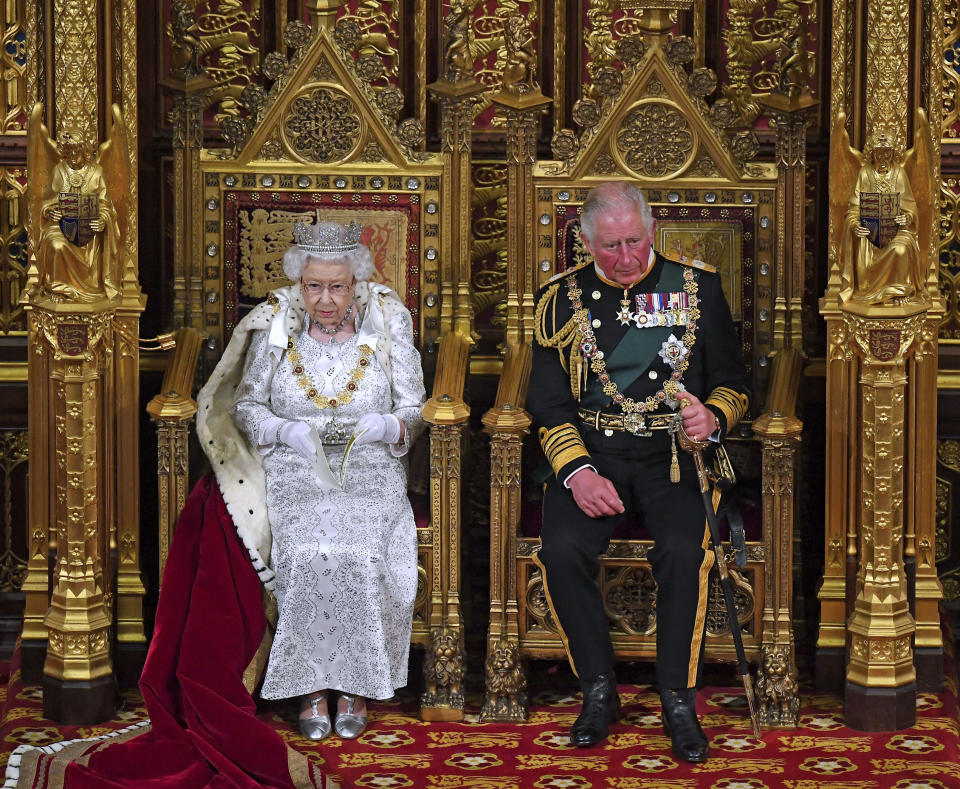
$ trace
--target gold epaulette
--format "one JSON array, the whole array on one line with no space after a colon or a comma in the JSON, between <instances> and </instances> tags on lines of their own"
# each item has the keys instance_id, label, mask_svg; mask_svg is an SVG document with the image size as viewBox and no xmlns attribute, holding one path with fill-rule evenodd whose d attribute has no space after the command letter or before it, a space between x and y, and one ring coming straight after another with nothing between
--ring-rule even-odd
<instances>
[{"instance_id":1,"label":"gold epaulette","mask_svg":"<svg viewBox=\"0 0 960 789\"><path fill-rule=\"evenodd\" d=\"M546 281L545 286L554 283L554 282L578 271L589 265L594 264L591 259L572 268L569 268L564 271L555 274Z\"/></svg>"},{"instance_id":2,"label":"gold epaulette","mask_svg":"<svg viewBox=\"0 0 960 789\"><path fill-rule=\"evenodd\" d=\"M686 257L678 259L664 255L665 259L671 262L705 271L709 273L716 273L717 271L716 267L701 260L697 259L691 259Z\"/></svg>"},{"instance_id":3,"label":"gold epaulette","mask_svg":"<svg viewBox=\"0 0 960 789\"><path fill-rule=\"evenodd\" d=\"M546 285L536 304L534 320L534 334L536 342L544 347L555 348L564 348L572 342L575 335L575 327L572 315L558 330L556 326L556 301L559 288L559 282ZM547 325L549 318L549 328Z\"/></svg>"}]
</instances>

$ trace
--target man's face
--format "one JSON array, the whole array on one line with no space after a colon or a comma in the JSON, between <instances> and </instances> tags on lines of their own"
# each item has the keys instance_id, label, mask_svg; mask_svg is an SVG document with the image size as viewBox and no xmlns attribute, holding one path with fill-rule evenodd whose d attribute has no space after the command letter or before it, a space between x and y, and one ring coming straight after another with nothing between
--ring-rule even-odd
<instances>
[{"instance_id":1,"label":"man's face","mask_svg":"<svg viewBox=\"0 0 960 789\"><path fill-rule=\"evenodd\" d=\"M647 267L657 220L650 219L650 227L645 227L643 216L638 211L621 209L600 217L594 222L593 237L583 236L584 245L593 257L606 278L623 285L630 285L639 280Z\"/></svg>"}]
</instances>

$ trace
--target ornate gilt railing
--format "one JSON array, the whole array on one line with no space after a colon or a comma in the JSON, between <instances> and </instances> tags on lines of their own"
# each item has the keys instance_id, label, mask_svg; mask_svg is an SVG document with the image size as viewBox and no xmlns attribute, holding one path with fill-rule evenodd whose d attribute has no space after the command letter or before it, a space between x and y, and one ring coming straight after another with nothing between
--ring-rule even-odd
<instances>
[{"instance_id":1,"label":"ornate gilt railing","mask_svg":"<svg viewBox=\"0 0 960 789\"><path fill-rule=\"evenodd\" d=\"M177 519L186 501L189 479L188 432L197 410L197 402L191 397L202 338L194 328L184 327L177 332L175 349L169 359L165 370L160 393L153 398L147 406L148 413L157 426L158 527L159 578L162 575Z\"/></svg>"},{"instance_id":2,"label":"ornate gilt railing","mask_svg":"<svg viewBox=\"0 0 960 789\"><path fill-rule=\"evenodd\" d=\"M430 428L430 526L432 541L432 574L426 619L430 630L431 643L427 647L424 664L425 690L421 698L421 715L424 720L459 720L463 718L464 700L462 682L464 667L464 647L460 600L460 550L462 485L461 480L462 437L469 415L469 408L463 398L471 338L458 332L449 332L440 342L432 396L424 406L423 415Z\"/></svg>"}]
</instances>

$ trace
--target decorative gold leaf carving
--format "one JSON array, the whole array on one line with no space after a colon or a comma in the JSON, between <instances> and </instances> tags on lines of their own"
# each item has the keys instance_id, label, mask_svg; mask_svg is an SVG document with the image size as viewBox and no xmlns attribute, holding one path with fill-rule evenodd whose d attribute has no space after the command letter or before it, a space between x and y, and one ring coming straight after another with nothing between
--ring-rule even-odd
<instances>
[{"instance_id":1,"label":"decorative gold leaf carving","mask_svg":"<svg viewBox=\"0 0 960 789\"><path fill-rule=\"evenodd\" d=\"M689 122L676 107L664 102L643 102L630 112L625 119L616 140L617 150L624 164L630 169L646 178L661 178L674 176L682 172L692 159L696 141L696 136Z\"/></svg>"},{"instance_id":2,"label":"decorative gold leaf carving","mask_svg":"<svg viewBox=\"0 0 960 789\"><path fill-rule=\"evenodd\" d=\"M293 153L304 160L319 163L327 163L347 158L356 148L362 138L363 124L352 99L340 87L329 85L307 89L294 99L283 122L282 131L285 142Z\"/></svg>"}]
</instances>

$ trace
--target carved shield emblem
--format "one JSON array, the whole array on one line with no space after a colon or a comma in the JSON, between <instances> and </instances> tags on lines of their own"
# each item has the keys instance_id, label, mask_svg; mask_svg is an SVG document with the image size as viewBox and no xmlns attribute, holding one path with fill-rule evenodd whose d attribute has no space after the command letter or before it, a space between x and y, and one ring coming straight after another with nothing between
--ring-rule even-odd
<instances>
[{"instance_id":1,"label":"carved shield emblem","mask_svg":"<svg viewBox=\"0 0 960 789\"><path fill-rule=\"evenodd\" d=\"M97 195L71 192L60 192L59 197L59 207L61 214L59 225L62 233L69 242L78 246L85 246L96 235L91 224L98 218L99 208Z\"/></svg>"},{"instance_id":2,"label":"carved shield emblem","mask_svg":"<svg viewBox=\"0 0 960 789\"><path fill-rule=\"evenodd\" d=\"M57 325L57 337L59 347L62 353L71 356L79 356L87 350L89 341L88 334L88 325L81 323L66 323Z\"/></svg>"},{"instance_id":3,"label":"carved shield emblem","mask_svg":"<svg viewBox=\"0 0 960 789\"><path fill-rule=\"evenodd\" d=\"M871 329L869 332L869 346L871 354L879 361L883 362L892 360L896 357L900 347L900 339L901 331L892 329Z\"/></svg>"}]
</instances>

